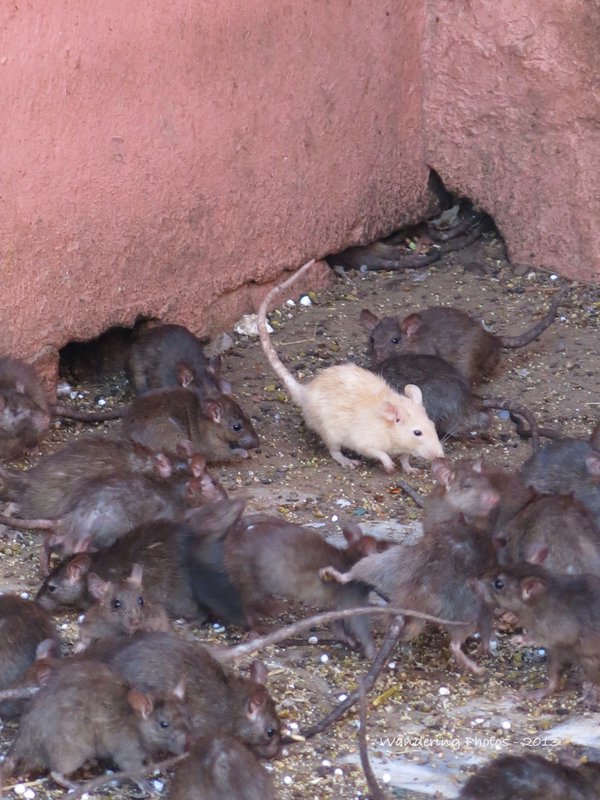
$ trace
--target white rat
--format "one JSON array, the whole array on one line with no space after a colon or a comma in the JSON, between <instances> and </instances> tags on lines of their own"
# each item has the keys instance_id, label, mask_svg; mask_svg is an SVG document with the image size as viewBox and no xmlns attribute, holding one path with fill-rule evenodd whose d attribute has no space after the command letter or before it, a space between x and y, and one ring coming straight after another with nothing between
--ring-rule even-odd
<instances>
[{"instance_id":1,"label":"white rat","mask_svg":"<svg viewBox=\"0 0 600 800\"><path fill-rule=\"evenodd\" d=\"M403 395L398 394L380 377L351 363L342 364L326 368L307 384L300 384L281 362L271 343L266 326L266 310L274 297L288 287L315 263L312 259L285 281L270 291L261 304L258 314L258 327L261 344L270 364L281 380L292 400L302 411L306 424L320 436L334 459L344 467L356 467L359 462L342 455L341 449L346 448L366 457L379 460L387 472L393 471L395 467L392 457L400 455L402 466L406 472L415 472L409 462L409 456L414 455L429 460L443 456L443 450L433 423L428 417L423 405L421 391L417 386L410 384L405 387Z\"/></svg>"}]
</instances>

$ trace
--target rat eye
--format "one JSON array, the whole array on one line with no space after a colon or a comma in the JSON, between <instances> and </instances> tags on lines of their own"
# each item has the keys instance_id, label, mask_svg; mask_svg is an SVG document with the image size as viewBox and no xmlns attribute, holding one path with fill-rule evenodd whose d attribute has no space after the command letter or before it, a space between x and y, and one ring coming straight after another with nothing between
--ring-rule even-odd
<instances>
[{"instance_id":1,"label":"rat eye","mask_svg":"<svg viewBox=\"0 0 600 800\"><path fill-rule=\"evenodd\" d=\"M160 727L164 729L168 728L170 724L168 721L163 719L163 720L160 721Z\"/></svg>"},{"instance_id":2,"label":"rat eye","mask_svg":"<svg viewBox=\"0 0 600 800\"><path fill-rule=\"evenodd\" d=\"M141 596L139 597L138 598L138 604L140 607L144 607L144 600L142 596Z\"/></svg>"},{"instance_id":3,"label":"rat eye","mask_svg":"<svg viewBox=\"0 0 600 800\"><path fill-rule=\"evenodd\" d=\"M502 579L501 578L497 578L494 582L494 588L498 590L502 590L504 587L504 583Z\"/></svg>"},{"instance_id":4,"label":"rat eye","mask_svg":"<svg viewBox=\"0 0 600 800\"><path fill-rule=\"evenodd\" d=\"M47 587L48 592L52 593L56 591L57 586L53 584L49 584Z\"/></svg>"},{"instance_id":5,"label":"rat eye","mask_svg":"<svg viewBox=\"0 0 600 800\"><path fill-rule=\"evenodd\" d=\"M121 606L122 605L120 600L118 599L113 599L111 603L111 606L113 610L118 610Z\"/></svg>"},{"instance_id":6,"label":"rat eye","mask_svg":"<svg viewBox=\"0 0 600 800\"><path fill-rule=\"evenodd\" d=\"M396 345L399 344L399 338L393 338L390 340L392 344Z\"/></svg>"},{"instance_id":7,"label":"rat eye","mask_svg":"<svg viewBox=\"0 0 600 800\"><path fill-rule=\"evenodd\" d=\"M422 436L422 431L418 429L413 431L414 435L418 437Z\"/></svg>"},{"instance_id":8,"label":"rat eye","mask_svg":"<svg viewBox=\"0 0 600 800\"><path fill-rule=\"evenodd\" d=\"M242 427L242 424L238 422L233 424L232 427L235 432L237 432L241 431Z\"/></svg>"},{"instance_id":9,"label":"rat eye","mask_svg":"<svg viewBox=\"0 0 600 800\"><path fill-rule=\"evenodd\" d=\"M273 738L273 737L276 733L276 729L272 727L271 727L267 729L266 734L267 738Z\"/></svg>"}]
</instances>

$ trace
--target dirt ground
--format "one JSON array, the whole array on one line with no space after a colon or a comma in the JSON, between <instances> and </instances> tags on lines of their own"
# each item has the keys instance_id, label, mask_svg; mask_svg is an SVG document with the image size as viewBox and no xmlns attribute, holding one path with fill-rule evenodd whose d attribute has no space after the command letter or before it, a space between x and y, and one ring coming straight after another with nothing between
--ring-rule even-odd
<instances>
[{"instance_id":1,"label":"dirt ground","mask_svg":"<svg viewBox=\"0 0 600 800\"><path fill-rule=\"evenodd\" d=\"M460 672L452 661L444 634L435 630L399 648L369 699L369 742L375 769L397 798L455 797L470 768L498 752L552 753L566 742L579 742L591 756L600 743L599 715L584 711L576 702L580 694L576 682L551 699L533 704L520 699L518 690L539 686L544 678L544 653L535 648L518 648L512 641L513 631L506 627L497 632L495 656L481 658L474 640L469 653L488 670L482 679ZM494 331L513 335L530 327L545 311L561 278L547 273L515 274L506 262L501 241L492 235L424 270L396 273L345 272L330 290L310 297L311 305L284 305L271 315L274 345L282 358L304 381L323 367L348 360L367 366L366 335L359 323L360 309L403 316L410 311L438 304L455 305L482 319ZM318 439L304 428L297 408L287 401L255 338L233 334L234 346L224 354L225 371L241 404L252 417L262 441L262 451L246 461L213 469L231 495L246 497L248 510L273 512L295 522L316 524L324 536L339 536L341 519L352 517L377 535L394 535L401 541L418 532L419 508L398 489L394 475L387 475L377 464L365 463L355 471L345 471L332 461ZM596 353L600 312L600 287L575 285L564 301L555 324L534 343L520 350L505 351L498 375L482 388L482 395L514 398L534 411L541 424L559 428L567 435L587 436L600 413L600 375ZM295 734L322 716L351 688L369 663L330 639L327 630L318 632L319 642L269 649L261 655L271 670L270 685L286 729ZM341 723L308 742L291 745L272 767L279 797L283 800L366 797L366 786L357 756L357 717L352 711ZM37 564L38 541L35 535L4 532L0 537L0 586L2 590L34 593L41 580ZM530 455L530 443L518 439L510 420L496 416L492 425L493 441L446 442L445 451L450 460L481 455L497 466L516 469ZM128 397L122 380L99 386L76 386L84 396L75 402L93 403L100 395L116 403ZM240 635L215 628L199 630L177 623L180 634L204 640L234 642ZM55 449L64 439L81 434L82 426L61 425L54 429L39 454ZM61 796L62 791L48 778L26 787L27 797ZM426 463L406 480L424 494L433 486ZM73 615L58 618L67 650L77 632ZM0 753L5 752L16 728L7 723L0 731ZM100 790L98 796L125 797L136 791L125 787Z\"/></svg>"}]
</instances>

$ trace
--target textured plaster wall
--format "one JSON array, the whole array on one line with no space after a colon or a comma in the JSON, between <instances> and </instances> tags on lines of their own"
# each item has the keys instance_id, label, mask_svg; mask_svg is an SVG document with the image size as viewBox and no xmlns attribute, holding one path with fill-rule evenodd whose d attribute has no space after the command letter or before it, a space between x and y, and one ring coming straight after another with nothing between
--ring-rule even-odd
<instances>
[{"instance_id":1,"label":"textured plaster wall","mask_svg":"<svg viewBox=\"0 0 600 800\"><path fill-rule=\"evenodd\" d=\"M2 103L0 250L5 350L31 359L45 346L58 348L71 339L92 337L114 323L131 324L139 313L184 323L199 333L216 329L255 307L268 282L308 258L371 239L423 214L429 202L422 136L422 52L426 9L410 0L301 0L179 0L124 3L119 0L55 0L51 3L4 3L0 8L0 96Z\"/></svg>"},{"instance_id":2,"label":"textured plaster wall","mask_svg":"<svg viewBox=\"0 0 600 800\"><path fill-rule=\"evenodd\" d=\"M573 278L600 282L600 3L590 0L429 0L424 71L425 77L426 161L438 171L449 189L470 197L492 215L507 244L510 259L516 264L554 269Z\"/></svg>"}]
</instances>

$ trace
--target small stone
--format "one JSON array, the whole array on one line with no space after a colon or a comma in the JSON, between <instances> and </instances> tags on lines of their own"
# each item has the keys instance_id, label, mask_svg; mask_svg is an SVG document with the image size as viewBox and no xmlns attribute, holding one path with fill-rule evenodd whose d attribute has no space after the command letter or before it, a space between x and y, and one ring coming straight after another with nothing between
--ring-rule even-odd
<instances>
[{"instance_id":1,"label":"small stone","mask_svg":"<svg viewBox=\"0 0 600 800\"><path fill-rule=\"evenodd\" d=\"M338 701L340 702L344 702L347 698L348 696L345 694L340 694L338 697Z\"/></svg>"},{"instance_id":2,"label":"small stone","mask_svg":"<svg viewBox=\"0 0 600 800\"><path fill-rule=\"evenodd\" d=\"M293 779L291 776L287 775L285 777L284 775L283 782L284 784L289 786L290 785L293 783Z\"/></svg>"},{"instance_id":3,"label":"small stone","mask_svg":"<svg viewBox=\"0 0 600 800\"><path fill-rule=\"evenodd\" d=\"M310 636L308 640L309 644L314 645L316 645L318 642L318 637L313 635L314 636Z\"/></svg>"},{"instance_id":4,"label":"small stone","mask_svg":"<svg viewBox=\"0 0 600 800\"><path fill-rule=\"evenodd\" d=\"M300 299L300 305L307 307L312 305L312 301L308 295L303 295Z\"/></svg>"},{"instance_id":5,"label":"small stone","mask_svg":"<svg viewBox=\"0 0 600 800\"><path fill-rule=\"evenodd\" d=\"M446 696L450 695L450 689L446 687L440 687L437 693L441 696Z\"/></svg>"},{"instance_id":6,"label":"small stone","mask_svg":"<svg viewBox=\"0 0 600 800\"><path fill-rule=\"evenodd\" d=\"M320 657L320 659L321 663L325 664L326 663L329 661L329 656L326 654L322 654Z\"/></svg>"},{"instance_id":7,"label":"small stone","mask_svg":"<svg viewBox=\"0 0 600 800\"><path fill-rule=\"evenodd\" d=\"M512 726L511 727L511 722L506 720L501 723L501 728L504 730L510 730Z\"/></svg>"}]
</instances>

